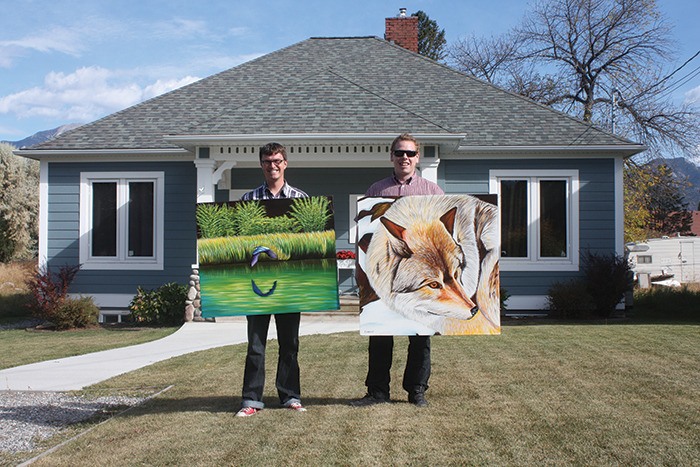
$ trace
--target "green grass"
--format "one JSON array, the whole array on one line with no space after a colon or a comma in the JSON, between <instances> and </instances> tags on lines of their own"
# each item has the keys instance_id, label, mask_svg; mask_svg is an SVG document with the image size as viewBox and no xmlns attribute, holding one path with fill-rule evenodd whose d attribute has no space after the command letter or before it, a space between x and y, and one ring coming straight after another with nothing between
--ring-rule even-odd
<instances>
[{"instance_id":1,"label":"green grass","mask_svg":"<svg viewBox=\"0 0 700 467\"><path fill-rule=\"evenodd\" d=\"M438 465L696 465L700 464L700 329L697 324L562 324L504 325L502 336L434 337L429 409L418 409L407 403L400 387L407 338L396 338L392 387L394 403L368 408L350 408L347 402L364 394L367 339L355 333L301 337L302 398L309 411L303 415L278 408L274 386L276 344L268 345L267 409L248 420L233 417L240 404L245 345L228 346L171 359L96 385L88 393L129 393L145 388L173 388L140 407L114 418L33 465ZM0 457L0 464L23 459ZM45 448L57 443L56 439L45 442Z\"/></svg>"},{"instance_id":2,"label":"green grass","mask_svg":"<svg viewBox=\"0 0 700 467\"><path fill-rule=\"evenodd\" d=\"M173 333L179 327L125 327L110 325L84 329L65 331L44 331L17 329L0 331L0 369L8 368L21 365L77 355L143 343L161 338Z\"/></svg>"}]
</instances>

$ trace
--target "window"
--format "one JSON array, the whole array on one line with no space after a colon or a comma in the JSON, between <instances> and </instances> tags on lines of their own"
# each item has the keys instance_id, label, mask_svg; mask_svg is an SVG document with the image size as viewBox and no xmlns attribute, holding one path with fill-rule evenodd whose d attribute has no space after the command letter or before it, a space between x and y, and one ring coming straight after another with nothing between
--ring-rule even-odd
<instances>
[{"instance_id":1,"label":"window","mask_svg":"<svg viewBox=\"0 0 700 467\"><path fill-rule=\"evenodd\" d=\"M638 255L637 258L637 263L640 264L651 264L652 262L652 256L650 255Z\"/></svg>"},{"instance_id":2,"label":"window","mask_svg":"<svg viewBox=\"0 0 700 467\"><path fill-rule=\"evenodd\" d=\"M530 170L491 170L490 175L490 192L498 195L498 203L500 211L501 257L500 265L503 270L578 270L578 171L574 170L557 171L553 170L534 171Z\"/></svg>"},{"instance_id":3,"label":"window","mask_svg":"<svg viewBox=\"0 0 700 467\"><path fill-rule=\"evenodd\" d=\"M163 270L164 192L164 174L160 172L119 173L81 173L80 204L80 263L84 269L148 269Z\"/></svg>"}]
</instances>

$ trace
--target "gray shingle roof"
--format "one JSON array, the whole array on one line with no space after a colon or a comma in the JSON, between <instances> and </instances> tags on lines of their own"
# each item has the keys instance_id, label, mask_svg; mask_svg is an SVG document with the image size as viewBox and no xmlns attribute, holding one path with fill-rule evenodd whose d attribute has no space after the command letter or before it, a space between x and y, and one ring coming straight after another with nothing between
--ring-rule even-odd
<instances>
[{"instance_id":1,"label":"gray shingle roof","mask_svg":"<svg viewBox=\"0 0 700 467\"><path fill-rule=\"evenodd\" d=\"M399 133L405 131L436 134L465 134L464 146L629 146L631 142L516 95L504 91L375 37L357 38L311 38L113 114L64 134L35 148L51 150L142 149L162 149L176 147L164 140L163 135L206 135L312 133Z\"/></svg>"}]
</instances>

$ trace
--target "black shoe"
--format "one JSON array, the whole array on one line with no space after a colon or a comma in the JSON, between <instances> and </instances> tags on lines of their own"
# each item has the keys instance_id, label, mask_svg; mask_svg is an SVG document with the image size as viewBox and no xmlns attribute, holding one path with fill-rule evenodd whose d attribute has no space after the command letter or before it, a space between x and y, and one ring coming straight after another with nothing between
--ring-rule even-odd
<instances>
[{"instance_id":1,"label":"black shoe","mask_svg":"<svg viewBox=\"0 0 700 467\"><path fill-rule=\"evenodd\" d=\"M387 403L391 401L388 397L377 397L370 394L366 394L363 398L351 401L350 405L354 407L362 407L369 406L382 403Z\"/></svg>"},{"instance_id":2,"label":"black shoe","mask_svg":"<svg viewBox=\"0 0 700 467\"><path fill-rule=\"evenodd\" d=\"M415 392L417 393L409 394L408 399L409 403L413 404L420 408L427 407L428 403L423 392Z\"/></svg>"}]
</instances>

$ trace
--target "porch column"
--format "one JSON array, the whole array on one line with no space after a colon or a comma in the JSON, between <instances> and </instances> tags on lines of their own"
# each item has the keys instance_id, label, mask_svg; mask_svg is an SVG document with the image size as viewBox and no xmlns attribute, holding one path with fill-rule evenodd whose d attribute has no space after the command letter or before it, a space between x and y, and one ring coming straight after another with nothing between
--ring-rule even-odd
<instances>
[{"instance_id":1,"label":"porch column","mask_svg":"<svg viewBox=\"0 0 700 467\"><path fill-rule=\"evenodd\" d=\"M438 168L440 163L440 159L430 159L427 161L423 158L420 163L421 168L420 175L424 178L437 184L438 178Z\"/></svg>"},{"instance_id":2,"label":"porch column","mask_svg":"<svg viewBox=\"0 0 700 467\"><path fill-rule=\"evenodd\" d=\"M195 159L194 163L197 169L197 203L214 202L214 191L215 187L213 177L216 161L209 159Z\"/></svg>"}]
</instances>

